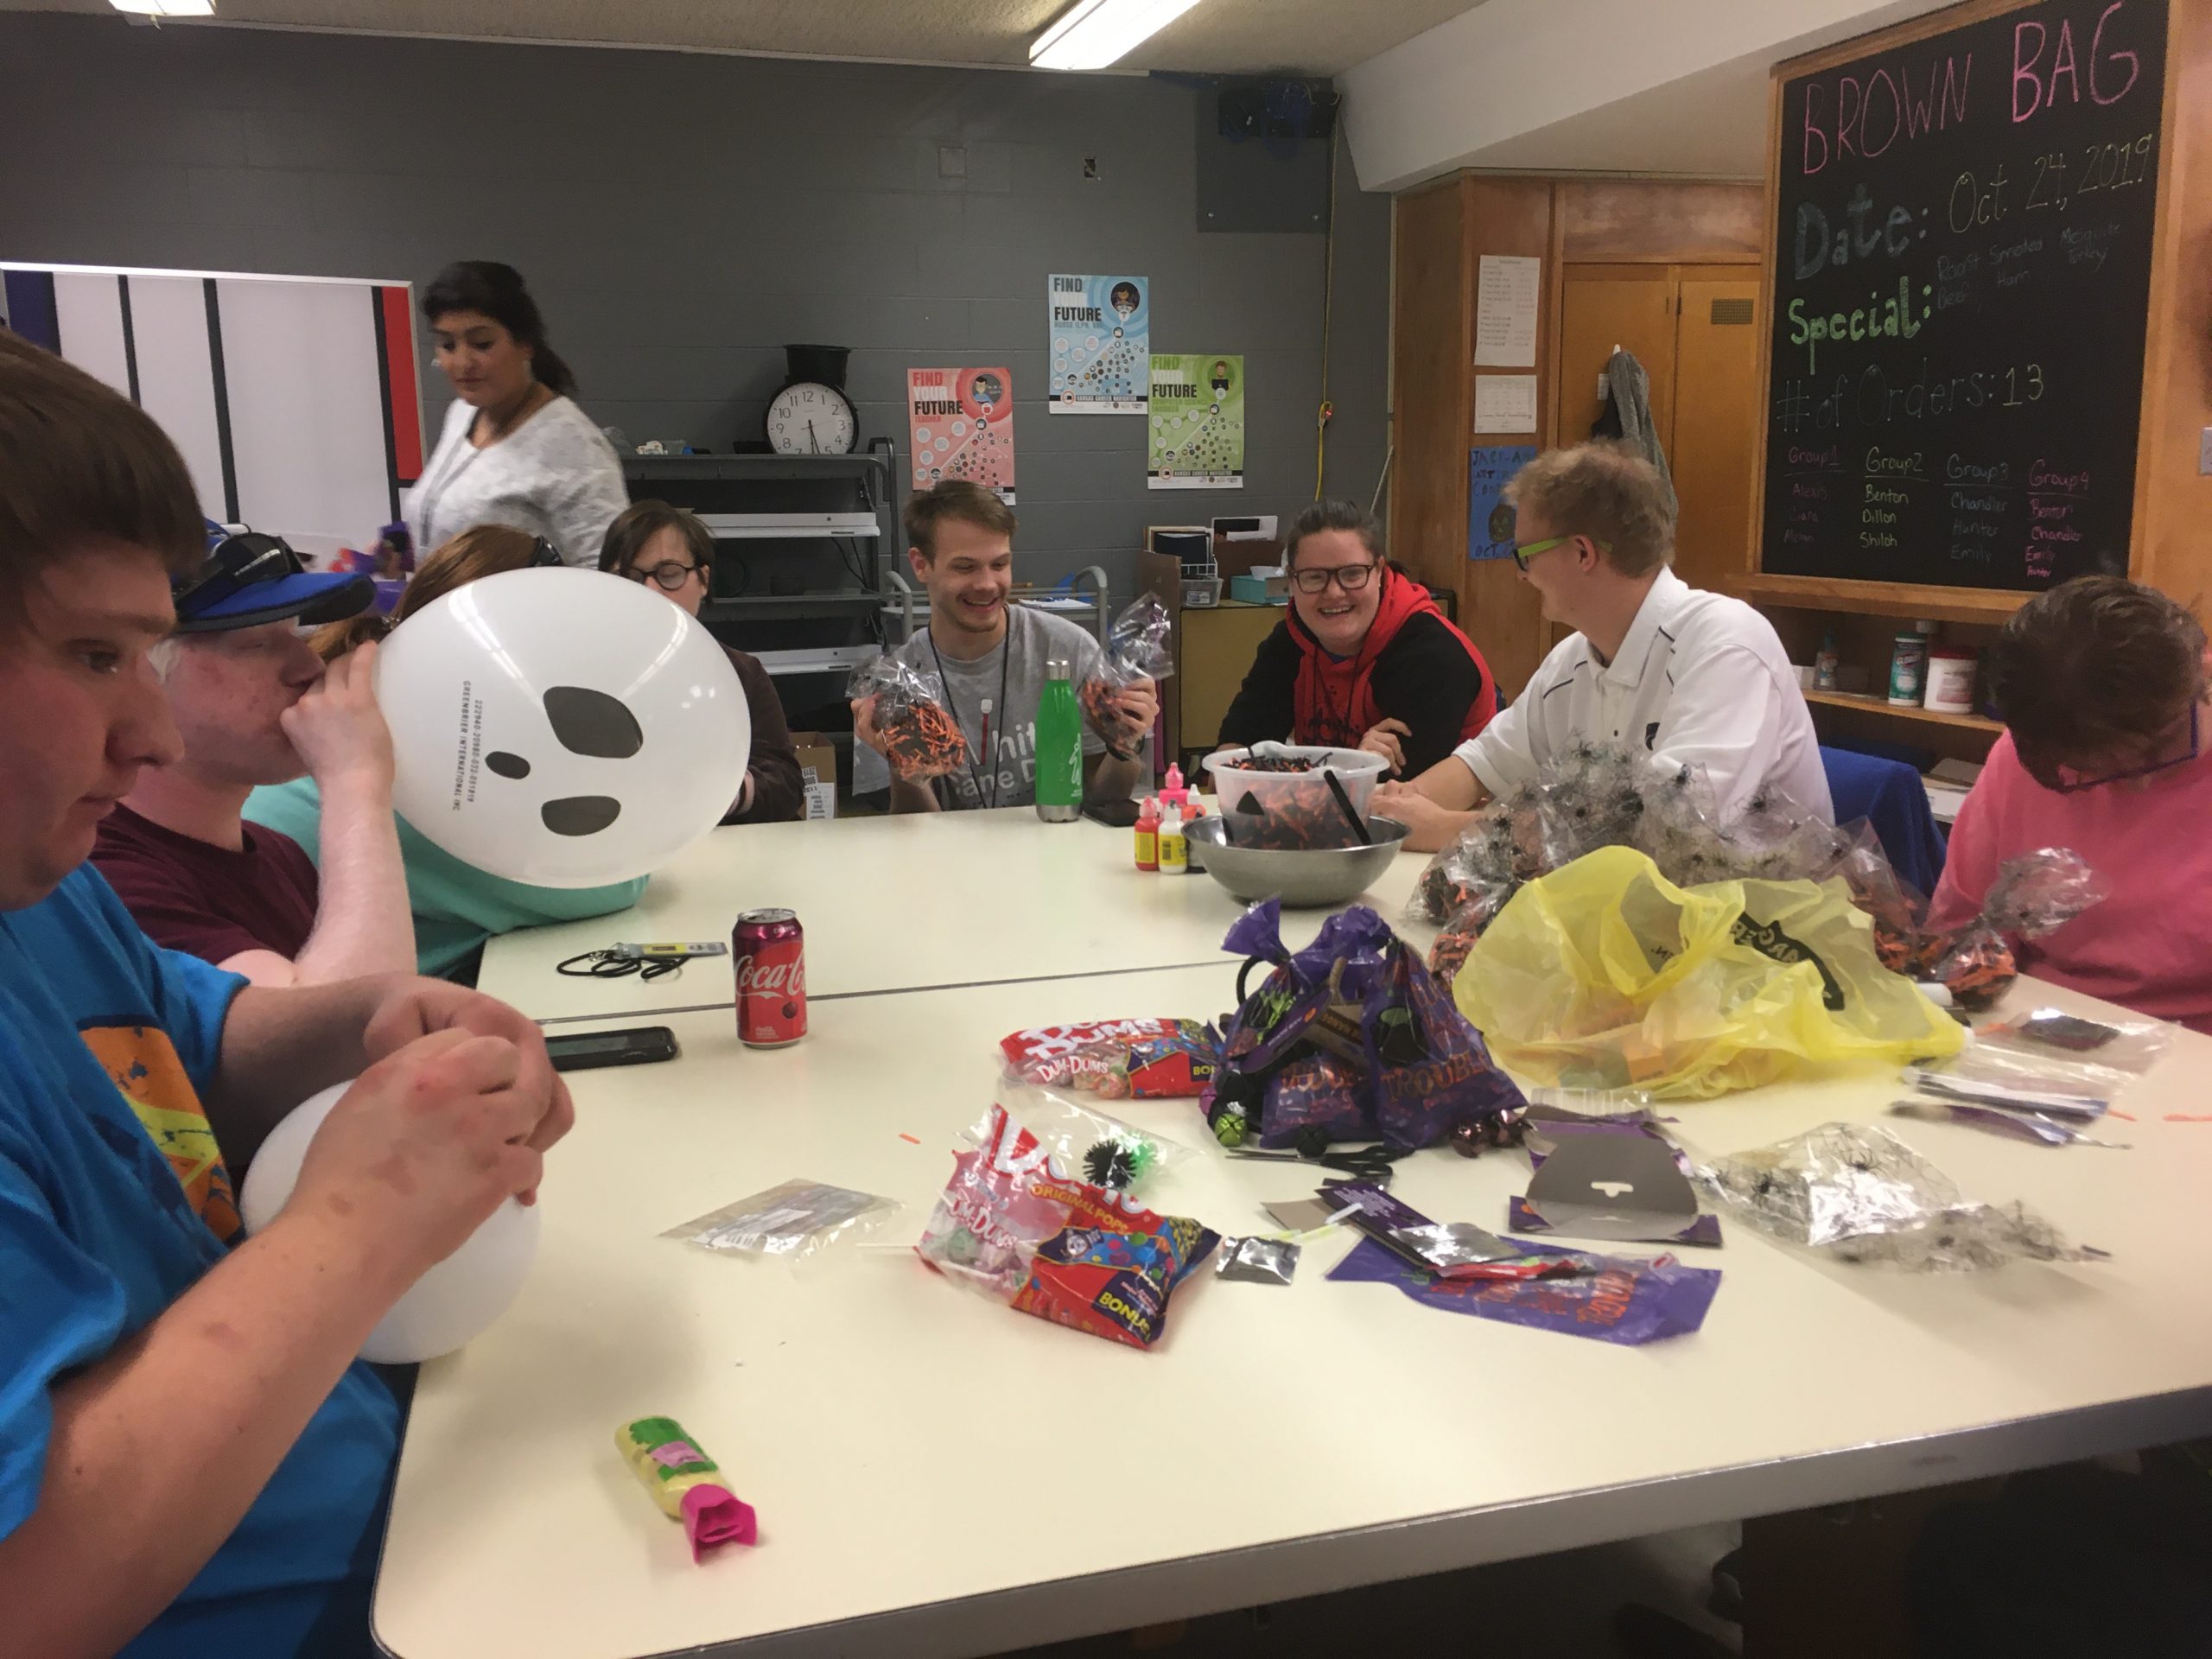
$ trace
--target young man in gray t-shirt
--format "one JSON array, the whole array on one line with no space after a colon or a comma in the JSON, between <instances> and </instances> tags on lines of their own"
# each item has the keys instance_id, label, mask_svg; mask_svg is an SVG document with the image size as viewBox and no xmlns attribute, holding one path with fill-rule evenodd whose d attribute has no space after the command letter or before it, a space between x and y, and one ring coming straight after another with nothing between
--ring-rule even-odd
<instances>
[{"instance_id":1,"label":"young man in gray t-shirt","mask_svg":"<svg viewBox=\"0 0 2212 1659\"><path fill-rule=\"evenodd\" d=\"M1035 798L1035 728L1048 658L1065 658L1077 689L1098 670L1102 652L1097 639L1065 619L1009 601L1014 514L992 493L967 480L948 480L911 499L904 514L912 569L930 594L930 625L895 653L902 662L943 682L945 703L968 743L964 766L938 778L891 776L890 802L894 813L1033 804ZM1118 717L1107 732L1087 724L1084 734L1085 792L1088 797L1128 798L1140 783L1139 747L1159 713L1158 688L1149 680L1123 687L1113 701ZM855 740L880 753L865 699L854 704ZM982 703L989 700L989 755L984 753Z\"/></svg>"}]
</instances>

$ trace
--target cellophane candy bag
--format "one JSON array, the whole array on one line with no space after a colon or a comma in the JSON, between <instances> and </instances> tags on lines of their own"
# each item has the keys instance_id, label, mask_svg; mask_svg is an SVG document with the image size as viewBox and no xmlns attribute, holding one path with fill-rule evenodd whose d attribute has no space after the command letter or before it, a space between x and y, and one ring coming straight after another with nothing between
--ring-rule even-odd
<instances>
[{"instance_id":1,"label":"cellophane candy bag","mask_svg":"<svg viewBox=\"0 0 2212 1659\"><path fill-rule=\"evenodd\" d=\"M938 1200L916 1250L930 1267L1037 1317L1141 1349L1152 1346L1164 1332L1171 1293L1215 1249L1219 1236L1188 1217L1164 1217L1071 1175L1034 1136L994 1106L982 1145L955 1154L956 1173Z\"/></svg>"},{"instance_id":2,"label":"cellophane candy bag","mask_svg":"<svg viewBox=\"0 0 2212 1659\"><path fill-rule=\"evenodd\" d=\"M942 683L938 676L918 670L886 652L855 670L846 686L849 701L868 702L887 764L893 774L904 779L917 780L953 773L966 763L968 743L944 703Z\"/></svg>"},{"instance_id":3,"label":"cellophane candy bag","mask_svg":"<svg viewBox=\"0 0 2212 1659\"><path fill-rule=\"evenodd\" d=\"M1116 694L1125 687L1142 680L1156 683L1175 672L1171 618L1160 600L1149 593L1141 594L1116 617L1097 670L1079 689L1078 698L1091 725L1109 736L1123 723L1112 703Z\"/></svg>"}]
</instances>

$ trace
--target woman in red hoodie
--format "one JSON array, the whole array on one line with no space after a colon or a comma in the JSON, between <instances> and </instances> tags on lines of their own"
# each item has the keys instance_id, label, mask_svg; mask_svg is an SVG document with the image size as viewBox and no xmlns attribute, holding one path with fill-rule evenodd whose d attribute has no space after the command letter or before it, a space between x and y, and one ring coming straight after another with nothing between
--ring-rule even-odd
<instances>
[{"instance_id":1,"label":"woman in red hoodie","mask_svg":"<svg viewBox=\"0 0 2212 1659\"><path fill-rule=\"evenodd\" d=\"M1320 500L1298 516L1285 544L1293 594L1284 621L1265 639L1221 724L1220 745L1237 747L1268 740L1363 749L1385 756L1396 776L1414 778L1482 729L1497 710L1495 683L1480 653L1416 583L1382 562L1380 524L1354 502Z\"/></svg>"}]
</instances>

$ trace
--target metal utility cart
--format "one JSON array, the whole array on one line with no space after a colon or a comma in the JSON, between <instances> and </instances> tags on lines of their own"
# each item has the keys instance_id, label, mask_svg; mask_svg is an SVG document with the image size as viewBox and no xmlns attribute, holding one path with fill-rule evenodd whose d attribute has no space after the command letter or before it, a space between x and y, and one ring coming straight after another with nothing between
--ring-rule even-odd
<instances>
[{"instance_id":1,"label":"metal utility cart","mask_svg":"<svg viewBox=\"0 0 2212 1659\"><path fill-rule=\"evenodd\" d=\"M701 618L718 637L757 656L772 677L848 671L874 655L887 598L886 566L900 544L893 448L888 439L877 439L866 450L850 454L752 454L623 457L623 471L632 499L660 499L697 512L715 538L715 563Z\"/></svg>"}]
</instances>

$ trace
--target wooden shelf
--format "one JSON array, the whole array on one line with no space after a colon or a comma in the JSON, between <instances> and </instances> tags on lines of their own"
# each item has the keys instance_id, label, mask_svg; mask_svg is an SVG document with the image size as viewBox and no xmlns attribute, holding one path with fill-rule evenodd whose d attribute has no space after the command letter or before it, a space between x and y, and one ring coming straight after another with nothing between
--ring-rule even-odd
<instances>
[{"instance_id":1,"label":"wooden shelf","mask_svg":"<svg viewBox=\"0 0 2212 1659\"><path fill-rule=\"evenodd\" d=\"M1773 575L1762 572L1734 576L1725 583L1728 592L1748 601L1805 610L1878 614L1918 620L1999 626L2034 594L2030 592L1900 584Z\"/></svg>"},{"instance_id":2,"label":"wooden shelf","mask_svg":"<svg viewBox=\"0 0 2212 1659\"><path fill-rule=\"evenodd\" d=\"M1907 721L1924 722L1995 734L2005 729L2000 723L1975 715L1963 715L1892 704L1885 697L1824 690L1806 689L1802 693L1808 702L1886 715Z\"/></svg>"}]
</instances>

